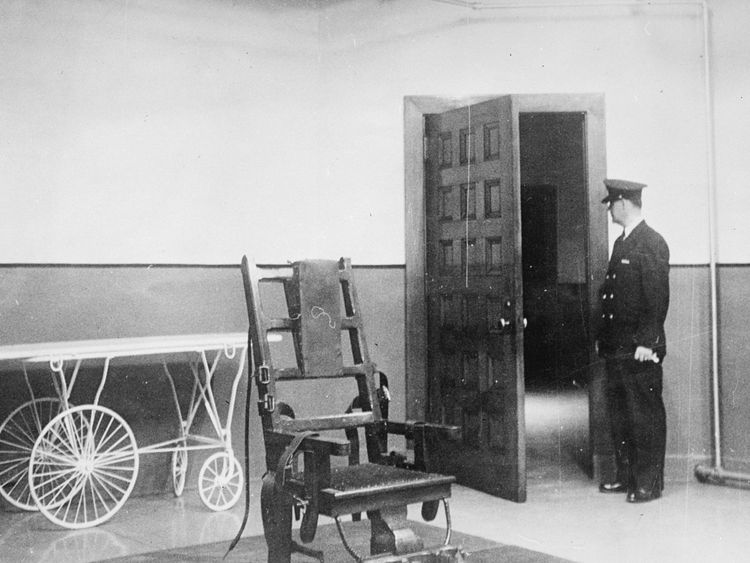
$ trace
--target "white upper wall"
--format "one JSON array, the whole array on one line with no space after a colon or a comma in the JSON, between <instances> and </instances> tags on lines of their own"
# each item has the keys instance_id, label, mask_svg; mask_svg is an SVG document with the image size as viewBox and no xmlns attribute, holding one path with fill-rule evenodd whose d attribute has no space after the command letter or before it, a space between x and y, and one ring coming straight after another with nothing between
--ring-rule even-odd
<instances>
[{"instance_id":1,"label":"white upper wall","mask_svg":"<svg viewBox=\"0 0 750 563\"><path fill-rule=\"evenodd\" d=\"M404 263L403 98L408 95L462 96L512 93L604 92L606 99L608 174L649 183L644 199L647 218L670 242L673 263L705 263L708 259L708 151L702 15L699 5L645 3L635 6L490 9L477 10L426 0L352 0L343 2L183 0L169 2L76 0L27 2L20 0L0 3L0 126L0 185L5 213L0 224L0 262L150 262L233 263L245 252L264 262L317 256L350 255L356 263ZM750 205L745 183L750 55L750 13L743 0L711 1L711 54L715 125L718 255L721 262L750 262L750 227L741 215Z\"/></svg>"},{"instance_id":2,"label":"white upper wall","mask_svg":"<svg viewBox=\"0 0 750 563\"><path fill-rule=\"evenodd\" d=\"M750 174L750 161L747 148L750 144L750 37L747 31L750 27L750 5L742 0L711 0L710 4L712 13L711 42L713 101L715 124L717 207L717 219L718 259L725 263L750 263L750 223L747 218L747 211L750 207L750 190L747 185Z\"/></svg>"},{"instance_id":3,"label":"white upper wall","mask_svg":"<svg viewBox=\"0 0 750 563\"><path fill-rule=\"evenodd\" d=\"M318 63L317 11L284 7L284 2L246 3L201 0L139 1L87 0L20 0L0 2L0 127L2 142L0 165L3 219L0 223L0 262L108 262L238 263L243 253L257 254L252 245L263 235L263 257L287 257L292 250L282 240L264 233L279 233L288 218L295 229L303 212L288 213L288 207L313 208L318 205L309 171L317 167Z\"/></svg>"},{"instance_id":4,"label":"white upper wall","mask_svg":"<svg viewBox=\"0 0 750 563\"><path fill-rule=\"evenodd\" d=\"M473 10L429 1L384 3L364 0L329 11L327 36L330 40L324 61L323 89L329 116L322 121L330 128L327 162L340 158L330 180L343 189L360 177L368 178L370 194L359 195L362 209L396 204L402 192L402 99L404 95L439 95L459 97L477 94L603 92L606 98L608 174L643 181L651 186L643 195L648 220L671 241L674 262L704 262L708 260L706 124L702 52L702 23L698 7L590 8ZM370 142L370 151L345 146L351 137ZM389 216L387 232L398 232L400 217ZM690 245L674 244L689 233ZM393 241L395 253L401 241Z\"/></svg>"}]
</instances>

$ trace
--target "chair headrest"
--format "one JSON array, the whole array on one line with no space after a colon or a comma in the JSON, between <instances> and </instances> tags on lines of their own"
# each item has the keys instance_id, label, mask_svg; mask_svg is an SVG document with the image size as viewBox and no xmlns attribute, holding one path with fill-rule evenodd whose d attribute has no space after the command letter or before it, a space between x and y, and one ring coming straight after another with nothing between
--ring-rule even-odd
<instances>
[{"instance_id":1,"label":"chair headrest","mask_svg":"<svg viewBox=\"0 0 750 563\"><path fill-rule=\"evenodd\" d=\"M338 261L332 260L309 260L295 263L295 278L299 287L300 309L300 337L304 377L325 377L340 376L343 371L341 336L341 286Z\"/></svg>"}]
</instances>

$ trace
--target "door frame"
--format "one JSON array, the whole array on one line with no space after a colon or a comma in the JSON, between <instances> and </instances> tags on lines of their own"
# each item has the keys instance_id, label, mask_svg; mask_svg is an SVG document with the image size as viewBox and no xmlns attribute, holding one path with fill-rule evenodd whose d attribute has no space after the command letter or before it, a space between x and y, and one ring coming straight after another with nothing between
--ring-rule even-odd
<instances>
[{"instance_id":1,"label":"door frame","mask_svg":"<svg viewBox=\"0 0 750 563\"><path fill-rule=\"evenodd\" d=\"M405 248L405 406L407 419L425 419L427 404L427 309L424 283L426 268L425 248L426 230L424 189L425 183L424 169L425 147L424 114L443 112L509 94L467 97L404 96ZM608 246L606 209L600 202L604 192L603 182L606 172L605 106L603 93L581 93L577 94L512 94L514 170L515 180L520 187L520 151L518 135L518 114L528 112L560 112L581 111L586 113L586 130L587 206L585 216L588 253L587 260L588 298L590 315L589 326L594 327L599 314L598 290L604 275L608 259ZM594 350L594 335L589 333L589 438L593 477L599 479L609 469L612 455L606 413L604 406L603 367Z\"/></svg>"}]
</instances>

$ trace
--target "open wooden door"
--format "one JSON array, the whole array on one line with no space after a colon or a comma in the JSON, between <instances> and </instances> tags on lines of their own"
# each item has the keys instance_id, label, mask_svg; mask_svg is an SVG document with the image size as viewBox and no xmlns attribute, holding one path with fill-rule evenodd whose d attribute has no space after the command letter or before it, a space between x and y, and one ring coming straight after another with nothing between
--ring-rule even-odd
<instances>
[{"instance_id":1,"label":"open wooden door","mask_svg":"<svg viewBox=\"0 0 750 563\"><path fill-rule=\"evenodd\" d=\"M557 261L566 278L558 276L558 289L568 295L573 284L580 303L581 349L576 351L577 380L586 381L589 398L589 455L594 478L599 480L611 464L612 455L605 409L602 363L595 356L592 328L596 322L599 304L598 293L608 259L606 209L601 204L606 166L604 95L583 93L486 96L460 99L430 96L406 96L404 108L406 251L406 414L410 418L452 422L465 427L461 445L440 445L441 470L457 475L461 483L519 502L526 497L524 410L524 341L534 334L533 318L524 334L522 253L521 248L521 183L558 185L558 239L563 245ZM567 125L524 138L522 125L541 121ZM567 172L571 142L576 147L574 165L582 170L571 177ZM539 164L539 144L556 156ZM568 279L574 269L581 279ZM531 229L539 218L533 218L526 226ZM552 135L558 129L566 135Z\"/></svg>"},{"instance_id":2,"label":"open wooden door","mask_svg":"<svg viewBox=\"0 0 750 563\"><path fill-rule=\"evenodd\" d=\"M513 130L512 96L505 96L435 114L425 115L425 285L427 344L427 415L430 420L463 426L462 442L439 445L435 471L456 475L459 483L521 503L526 497L524 425L523 338L524 321L522 307L520 193L517 132Z\"/></svg>"}]
</instances>

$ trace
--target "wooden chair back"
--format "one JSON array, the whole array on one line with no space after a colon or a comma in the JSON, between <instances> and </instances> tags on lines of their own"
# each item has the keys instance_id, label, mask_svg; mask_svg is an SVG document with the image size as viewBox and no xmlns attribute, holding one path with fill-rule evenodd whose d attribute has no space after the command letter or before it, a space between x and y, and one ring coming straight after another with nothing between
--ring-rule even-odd
<instances>
[{"instance_id":1,"label":"wooden chair back","mask_svg":"<svg viewBox=\"0 0 750 563\"><path fill-rule=\"evenodd\" d=\"M242 270L250 323L249 330L257 387L259 392L258 407L264 430L288 433L342 429L379 424L382 420L376 393L375 369L369 357L350 260L304 260L281 266L258 266L243 257ZM356 380L358 404L363 411L302 418L292 416L294 405L278 405L277 383L285 381L321 379L336 394L336 383L345 378ZM283 366L272 354L271 341L291 338L294 356L294 367ZM271 295L283 295L284 305L268 303ZM282 291L270 291L272 285L280 287Z\"/></svg>"}]
</instances>

